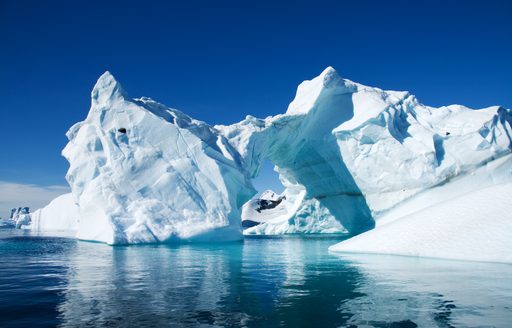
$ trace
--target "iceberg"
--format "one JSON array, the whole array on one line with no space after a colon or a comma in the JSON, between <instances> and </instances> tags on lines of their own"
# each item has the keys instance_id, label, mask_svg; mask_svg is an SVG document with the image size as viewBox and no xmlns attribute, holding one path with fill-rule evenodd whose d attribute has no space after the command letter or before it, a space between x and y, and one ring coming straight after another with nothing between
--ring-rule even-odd
<instances>
[{"instance_id":1,"label":"iceberg","mask_svg":"<svg viewBox=\"0 0 512 328\"><path fill-rule=\"evenodd\" d=\"M4 220L0 217L0 228L15 228L19 229L31 223L31 215L29 207L19 207L17 208L12 208L9 219Z\"/></svg>"},{"instance_id":2,"label":"iceberg","mask_svg":"<svg viewBox=\"0 0 512 328\"><path fill-rule=\"evenodd\" d=\"M40 214L39 230L53 225L45 220L76 229L77 238L116 244L148 243L178 241L221 241L240 240L244 234L335 233L357 236L331 248L332 251L404 253L393 233L409 234L418 240L440 229L445 239L461 225L482 219L480 212L468 210L466 199L504 217L485 217L508 231L512 230L511 223L503 209L511 204L499 197L485 203L492 193L507 191L511 182L512 117L511 110L498 106L475 110L459 105L436 108L423 105L409 92L386 91L341 78L330 66L318 76L299 85L296 95L285 113L261 119L250 116L235 124L211 126L147 98L130 98L110 73L103 74L94 87L90 112L85 120L71 127L67 134L69 142L62 153L71 164L66 177L73 191L65 205L75 204L78 215L59 219ZM270 190L251 200L256 193L250 180L257 176L265 160L272 162L285 189L279 196ZM426 242L411 254L434 256ZM457 252L467 244L453 242L451 257L465 258ZM498 238L494 249L510 249L504 238ZM490 225L478 227L482 233L494 233ZM466 221L456 214L470 212ZM451 214L439 215L441 209ZM428 220L435 214L439 219Z\"/></svg>"},{"instance_id":3,"label":"iceberg","mask_svg":"<svg viewBox=\"0 0 512 328\"><path fill-rule=\"evenodd\" d=\"M358 234L374 227L374 221L364 196L345 163L332 130L352 117L352 94L357 88L355 83L343 79L331 68L327 68L321 75L310 81L306 81L299 85L295 99L290 104L285 114L259 119L249 116L241 122L228 126L215 126L242 156L245 167L251 177L256 177L265 159L273 163L285 188L287 215L280 215L260 226L247 230L245 234L256 233L274 234L302 232L339 232L351 234Z\"/></svg>"},{"instance_id":4,"label":"iceberg","mask_svg":"<svg viewBox=\"0 0 512 328\"><path fill-rule=\"evenodd\" d=\"M474 173L477 169L511 152L511 111L498 106L475 110L459 105L436 108L423 105L409 92L388 91L366 86L341 78L331 66L313 80L304 82L298 87L296 96L285 114L259 119L249 116L242 122L228 126L216 126L243 157L246 169L252 177L256 176L263 160L268 159L275 165L285 189L286 200L282 206L287 208L286 216L278 212L272 220L267 216L264 224L245 230L246 234L271 234L293 232L343 232L354 235L369 230L383 220L389 220L400 213L394 209L428 190L450 182L459 177ZM481 188L482 184L468 184L461 188L453 191L450 198ZM428 198L424 195L419 198L431 207L443 199L441 195ZM296 224L294 213L311 220L311 224ZM322 219L330 216L340 225L335 228L332 224L322 225Z\"/></svg>"},{"instance_id":5,"label":"iceberg","mask_svg":"<svg viewBox=\"0 0 512 328\"><path fill-rule=\"evenodd\" d=\"M281 215L285 215L288 211L285 205L286 199L286 195L278 195L274 192L270 190L266 190L257 198L251 200L244 204L241 215L242 225L245 228L249 228L264 223L269 220Z\"/></svg>"},{"instance_id":6,"label":"iceberg","mask_svg":"<svg viewBox=\"0 0 512 328\"><path fill-rule=\"evenodd\" d=\"M77 237L83 240L101 241L110 244L125 244L167 242L182 240L207 241L223 241L238 240L242 239L240 216L240 207L256 193L249 179L241 168L241 158L226 139L205 123L191 118L180 111L166 107L148 98L131 99L111 74L107 72L100 77L93 90L91 109L86 119L70 128L67 134L69 141L62 154L71 163L66 178L70 185L74 200L79 208L80 217L77 228Z\"/></svg>"}]
</instances>

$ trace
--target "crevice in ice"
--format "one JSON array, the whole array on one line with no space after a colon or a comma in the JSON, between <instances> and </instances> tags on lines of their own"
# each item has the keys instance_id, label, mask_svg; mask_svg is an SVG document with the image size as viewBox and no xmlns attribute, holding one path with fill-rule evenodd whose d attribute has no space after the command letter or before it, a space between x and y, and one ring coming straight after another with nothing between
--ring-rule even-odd
<instances>
[{"instance_id":1,"label":"crevice in ice","mask_svg":"<svg viewBox=\"0 0 512 328\"><path fill-rule=\"evenodd\" d=\"M445 150L443 145L444 141L442 137L437 134L433 135L433 140L436 158L439 167L442 163L444 159L445 155Z\"/></svg>"}]
</instances>

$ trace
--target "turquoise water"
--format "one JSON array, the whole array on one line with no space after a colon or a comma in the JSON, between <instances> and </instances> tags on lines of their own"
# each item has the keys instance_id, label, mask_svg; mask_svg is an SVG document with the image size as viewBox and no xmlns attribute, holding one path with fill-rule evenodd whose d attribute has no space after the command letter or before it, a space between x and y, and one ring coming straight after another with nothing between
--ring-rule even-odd
<instances>
[{"instance_id":1,"label":"turquoise water","mask_svg":"<svg viewBox=\"0 0 512 328\"><path fill-rule=\"evenodd\" d=\"M433 260L401 257L356 255L339 256L328 253L327 247L337 242L339 237L305 237L247 238L244 242L214 245L160 245L115 247L63 238L32 236L19 231L5 230L0 232L0 327L62 326L119 327L189 326L250 327L356 327L512 327L512 265Z\"/></svg>"}]
</instances>

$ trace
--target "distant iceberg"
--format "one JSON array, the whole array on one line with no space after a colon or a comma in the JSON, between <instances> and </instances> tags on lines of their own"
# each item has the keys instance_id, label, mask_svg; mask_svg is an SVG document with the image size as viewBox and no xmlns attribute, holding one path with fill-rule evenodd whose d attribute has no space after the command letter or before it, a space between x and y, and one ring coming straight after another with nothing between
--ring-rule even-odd
<instances>
[{"instance_id":1,"label":"distant iceberg","mask_svg":"<svg viewBox=\"0 0 512 328\"><path fill-rule=\"evenodd\" d=\"M453 228L466 223L456 212L465 213L466 198L488 197L492 192L507 191L512 181L512 166L508 160L512 147L511 110L497 106L476 110L458 105L436 108L425 106L407 92L388 91L366 86L342 78L330 66L314 79L301 83L286 113L261 119L250 116L236 124L211 126L147 98L131 99L109 72L105 73L98 81L92 93L92 104L88 117L68 131L69 142L62 154L71 162L67 177L78 212L77 238L116 244L166 242L175 240L225 241L242 239L243 234L338 233L358 236L333 247L333 251L401 253L398 238L392 238L391 234L413 229L416 241L437 229L443 230L447 239L451 230L445 225L453 223ZM250 200L256 192L250 180L257 176L265 159L272 162L286 190L280 196L267 192L258 199ZM481 207L488 207L505 217L484 219L499 223L506 232L512 231L512 217L503 209L510 208L510 201L497 197L500 201L481 202ZM441 219L425 222L441 205L459 209ZM408 255L438 256L421 249L425 244L417 243L418 249ZM511 243L498 238L493 249L510 249ZM242 221L252 221L252 225L242 232ZM44 227L43 220L57 220L41 215L39 227ZM454 248L465 247L454 243Z\"/></svg>"}]
</instances>

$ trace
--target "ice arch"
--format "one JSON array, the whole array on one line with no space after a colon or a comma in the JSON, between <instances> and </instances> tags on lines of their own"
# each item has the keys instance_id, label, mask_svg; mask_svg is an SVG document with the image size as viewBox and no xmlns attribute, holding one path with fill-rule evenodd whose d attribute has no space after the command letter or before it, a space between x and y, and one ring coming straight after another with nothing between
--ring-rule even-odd
<instances>
[{"instance_id":1,"label":"ice arch","mask_svg":"<svg viewBox=\"0 0 512 328\"><path fill-rule=\"evenodd\" d=\"M322 212L334 216L349 233L355 234L371 228L380 221L388 222L450 198L458 197L483 187L477 184L454 190L453 194L427 197L427 201L417 202L428 191L468 174L474 174L477 169L510 153L512 149L511 110L497 106L476 110L458 105L435 108L425 106L407 92L387 91L362 85L339 77L335 70L329 67L317 77L299 85L296 96L285 113L262 120L249 116L242 122L229 126L216 126L241 155L251 176L257 173L262 158L268 158L276 165L289 194L297 202L291 208L294 212L312 216L317 224ZM259 233L273 233L277 231L260 227ZM294 223L290 221L277 226L282 233L282 227ZM490 186L505 181L489 181Z\"/></svg>"},{"instance_id":2,"label":"ice arch","mask_svg":"<svg viewBox=\"0 0 512 328\"><path fill-rule=\"evenodd\" d=\"M276 166L285 187L289 213L268 226L261 226L251 232L260 233L289 232L316 232L335 231L355 234L372 228L374 224L370 210L361 191L355 182L345 163L332 130L353 116L352 94L356 87L341 79L332 68L328 68L318 77L310 81L306 81L299 86L296 97L284 115L279 115L262 120L249 116L242 122L229 126L216 126L241 155L251 177L256 177L264 159L268 159ZM320 223L322 217L330 217L330 222ZM308 222L297 220L297 216L314 221Z\"/></svg>"}]
</instances>

